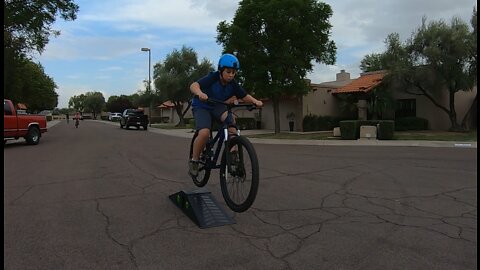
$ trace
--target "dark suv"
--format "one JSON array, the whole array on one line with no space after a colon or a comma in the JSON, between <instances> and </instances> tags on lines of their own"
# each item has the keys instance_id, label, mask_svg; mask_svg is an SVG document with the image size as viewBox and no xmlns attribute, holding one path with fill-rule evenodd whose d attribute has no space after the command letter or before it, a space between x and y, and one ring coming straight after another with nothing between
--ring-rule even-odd
<instances>
[{"instance_id":1,"label":"dark suv","mask_svg":"<svg viewBox=\"0 0 480 270\"><path fill-rule=\"evenodd\" d=\"M147 130L149 122L148 117L148 116L144 114L143 110L133 109L127 109L122 113L122 117L120 119L120 128L126 127L124 128L128 129L130 126L134 126L138 129L142 126L144 130Z\"/></svg>"}]
</instances>

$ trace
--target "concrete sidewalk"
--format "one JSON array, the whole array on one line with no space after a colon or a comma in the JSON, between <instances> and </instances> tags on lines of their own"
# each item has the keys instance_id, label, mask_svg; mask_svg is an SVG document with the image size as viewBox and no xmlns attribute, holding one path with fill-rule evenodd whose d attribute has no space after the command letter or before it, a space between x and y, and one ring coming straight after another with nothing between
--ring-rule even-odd
<instances>
[{"instance_id":1,"label":"concrete sidewalk","mask_svg":"<svg viewBox=\"0 0 480 270\"><path fill-rule=\"evenodd\" d=\"M271 139L249 138L252 143L263 144L277 144L300 145L320 145L343 146L404 146L415 147L445 147L468 148L477 148L477 142L453 141L437 141L415 140L383 140L369 139L347 140L336 139L332 140L300 140L278 139ZM186 138L192 138L193 134L192 129L171 129L149 128L148 131L160 134ZM275 132L271 130L242 130L241 135L267 134ZM113 125L119 125L118 122L112 122L96 120L87 120ZM47 123L48 128L52 127L60 122L59 120L54 120Z\"/></svg>"}]
</instances>

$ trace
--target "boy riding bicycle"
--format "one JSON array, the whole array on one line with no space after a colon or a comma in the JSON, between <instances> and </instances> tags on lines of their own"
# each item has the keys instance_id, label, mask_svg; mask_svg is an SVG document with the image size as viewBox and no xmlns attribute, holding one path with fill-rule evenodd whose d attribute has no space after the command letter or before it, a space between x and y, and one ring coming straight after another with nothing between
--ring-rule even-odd
<instances>
[{"instance_id":1,"label":"boy riding bicycle","mask_svg":"<svg viewBox=\"0 0 480 270\"><path fill-rule=\"evenodd\" d=\"M205 102L208 98L212 98L232 104L238 101L237 98L245 102L254 104L257 107L262 107L263 103L247 93L234 79L236 72L240 69L240 64L237 58L231 54L223 54L219 60L218 65L218 70L209 74L190 85L190 91L195 95L192 101L192 110L195 121L195 128L198 132L198 136L195 140L193 147L192 159L189 162L189 174L193 176L198 176L198 162L200 154L207 142L210 134L210 130L212 122L212 118L223 122L227 116L227 109L225 105L217 104L210 104ZM235 119L227 119L229 127L229 134L236 134Z\"/></svg>"}]
</instances>

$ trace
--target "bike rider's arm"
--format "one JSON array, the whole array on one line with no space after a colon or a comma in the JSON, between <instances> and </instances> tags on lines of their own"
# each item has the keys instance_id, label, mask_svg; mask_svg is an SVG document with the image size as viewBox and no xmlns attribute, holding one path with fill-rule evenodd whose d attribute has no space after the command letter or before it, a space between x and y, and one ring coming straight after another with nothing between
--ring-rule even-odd
<instances>
[{"instance_id":1,"label":"bike rider's arm","mask_svg":"<svg viewBox=\"0 0 480 270\"><path fill-rule=\"evenodd\" d=\"M209 98L208 97L205 93L201 91L200 84L197 82L195 82L191 84L190 89L191 93L197 96L198 96L201 101L205 101Z\"/></svg>"},{"instance_id":2,"label":"bike rider's arm","mask_svg":"<svg viewBox=\"0 0 480 270\"><path fill-rule=\"evenodd\" d=\"M259 100L258 100L249 94L246 95L246 96L241 99L245 102L254 104L257 107L261 107L263 106L263 102Z\"/></svg>"}]
</instances>

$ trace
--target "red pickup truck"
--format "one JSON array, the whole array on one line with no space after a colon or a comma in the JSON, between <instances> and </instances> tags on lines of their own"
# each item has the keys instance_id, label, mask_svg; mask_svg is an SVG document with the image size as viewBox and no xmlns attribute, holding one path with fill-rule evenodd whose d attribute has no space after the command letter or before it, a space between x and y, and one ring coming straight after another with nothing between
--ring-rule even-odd
<instances>
[{"instance_id":1,"label":"red pickup truck","mask_svg":"<svg viewBox=\"0 0 480 270\"><path fill-rule=\"evenodd\" d=\"M46 120L45 116L25 114L17 114L17 111L11 100L4 99L4 144L9 140L14 139L18 139L21 137L25 138L27 144L34 145L38 144L40 140L42 133L47 132Z\"/></svg>"}]
</instances>

